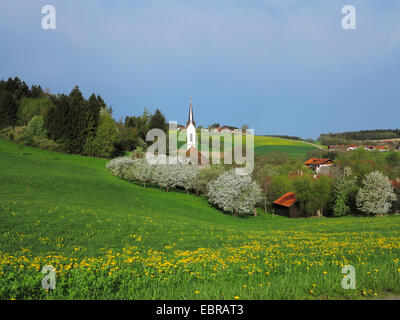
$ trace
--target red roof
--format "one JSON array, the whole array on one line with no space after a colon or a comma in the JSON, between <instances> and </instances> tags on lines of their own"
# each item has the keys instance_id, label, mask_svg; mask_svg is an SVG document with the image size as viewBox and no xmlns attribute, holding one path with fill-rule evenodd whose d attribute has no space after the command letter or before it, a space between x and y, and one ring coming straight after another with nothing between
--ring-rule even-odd
<instances>
[{"instance_id":1,"label":"red roof","mask_svg":"<svg viewBox=\"0 0 400 320\"><path fill-rule=\"evenodd\" d=\"M209 164L209 160L203 156L199 150L192 146L187 150L186 155L187 157L191 157L190 158L191 163L198 164Z\"/></svg>"},{"instance_id":2,"label":"red roof","mask_svg":"<svg viewBox=\"0 0 400 320\"><path fill-rule=\"evenodd\" d=\"M393 180L390 181L395 189L400 190L400 182Z\"/></svg>"},{"instance_id":3,"label":"red roof","mask_svg":"<svg viewBox=\"0 0 400 320\"><path fill-rule=\"evenodd\" d=\"M293 192L289 192L274 201L273 203L276 204L281 205L286 207L290 207L296 202L295 193Z\"/></svg>"},{"instance_id":4,"label":"red roof","mask_svg":"<svg viewBox=\"0 0 400 320\"><path fill-rule=\"evenodd\" d=\"M332 163L332 160L328 159L327 159L312 158L304 162L305 165L315 165L328 164Z\"/></svg>"},{"instance_id":5,"label":"red roof","mask_svg":"<svg viewBox=\"0 0 400 320\"><path fill-rule=\"evenodd\" d=\"M377 149L386 149L386 147L384 146L375 146L372 148Z\"/></svg>"}]
</instances>

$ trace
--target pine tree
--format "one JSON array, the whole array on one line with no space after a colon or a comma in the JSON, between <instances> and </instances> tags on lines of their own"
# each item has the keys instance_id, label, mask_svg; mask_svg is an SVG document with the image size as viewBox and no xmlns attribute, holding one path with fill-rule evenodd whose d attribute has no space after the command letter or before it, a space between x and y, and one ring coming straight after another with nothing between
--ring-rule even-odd
<instances>
[{"instance_id":1,"label":"pine tree","mask_svg":"<svg viewBox=\"0 0 400 320\"><path fill-rule=\"evenodd\" d=\"M167 132L168 128L168 126L165 117L159 109L156 109L155 113L151 116L149 124L149 130L156 128L156 129L160 129L165 132Z\"/></svg>"},{"instance_id":2,"label":"pine tree","mask_svg":"<svg viewBox=\"0 0 400 320\"><path fill-rule=\"evenodd\" d=\"M13 96L9 91L2 90L1 92L0 90L0 128L3 128L9 126L13 126L16 124L17 120L17 114L18 108Z\"/></svg>"},{"instance_id":3,"label":"pine tree","mask_svg":"<svg viewBox=\"0 0 400 320\"><path fill-rule=\"evenodd\" d=\"M86 136L87 102L80 91L77 85L71 92L69 96L70 102L70 111L68 115L67 121L68 125L68 133L70 144L69 148L71 153L81 153L81 152L86 141Z\"/></svg>"}]
</instances>

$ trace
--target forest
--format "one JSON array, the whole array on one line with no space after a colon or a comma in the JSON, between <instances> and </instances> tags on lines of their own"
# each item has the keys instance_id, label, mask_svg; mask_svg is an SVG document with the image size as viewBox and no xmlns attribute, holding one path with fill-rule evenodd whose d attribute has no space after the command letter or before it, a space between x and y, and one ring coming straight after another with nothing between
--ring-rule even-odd
<instances>
[{"instance_id":1,"label":"forest","mask_svg":"<svg viewBox=\"0 0 400 320\"><path fill-rule=\"evenodd\" d=\"M128 116L123 120L115 121L112 115L112 108L106 104L100 95L92 94L87 100L82 94L78 86L75 86L69 94L52 94L47 90L43 90L40 85L34 85L30 87L23 81L17 77L0 81L0 137L17 143L65 153L69 153L108 158L120 156L139 147L144 149L148 146L145 140L148 129L160 128L166 132L168 128L165 117L158 108L152 115L145 107L143 114L139 116Z\"/></svg>"}]
</instances>

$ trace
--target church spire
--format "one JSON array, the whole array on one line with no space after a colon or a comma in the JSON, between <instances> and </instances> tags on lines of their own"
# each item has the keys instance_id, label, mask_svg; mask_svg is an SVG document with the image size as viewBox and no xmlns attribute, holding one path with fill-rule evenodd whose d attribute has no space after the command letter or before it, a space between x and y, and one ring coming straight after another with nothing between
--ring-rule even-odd
<instances>
[{"instance_id":1,"label":"church spire","mask_svg":"<svg viewBox=\"0 0 400 320\"><path fill-rule=\"evenodd\" d=\"M191 122L195 127L195 123L193 113L192 101L192 97L190 97L190 101L189 114L187 123L187 127Z\"/></svg>"}]
</instances>

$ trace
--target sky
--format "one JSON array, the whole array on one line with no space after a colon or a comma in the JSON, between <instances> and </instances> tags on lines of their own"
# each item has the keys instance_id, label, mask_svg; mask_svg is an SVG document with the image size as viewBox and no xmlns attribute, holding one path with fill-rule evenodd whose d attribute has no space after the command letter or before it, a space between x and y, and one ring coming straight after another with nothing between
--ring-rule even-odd
<instances>
[{"instance_id":1,"label":"sky","mask_svg":"<svg viewBox=\"0 0 400 320\"><path fill-rule=\"evenodd\" d=\"M168 119L185 125L188 116L189 98L193 97L194 116L198 125L206 126L215 123L240 127L245 123L255 130L255 134L282 134L313 138L323 133L400 127L400 1L396 0L217 0L125 0L114 1L100 0L0 0L0 78L18 77L29 85L38 84L54 93L69 93L76 84L87 98L92 93L100 94L114 110L113 116L117 120L128 115L140 115L146 106L152 113L158 107ZM356 30L344 30L341 25L343 6L351 4L356 8ZM43 5L53 5L56 10L56 30L42 29Z\"/></svg>"}]
</instances>

